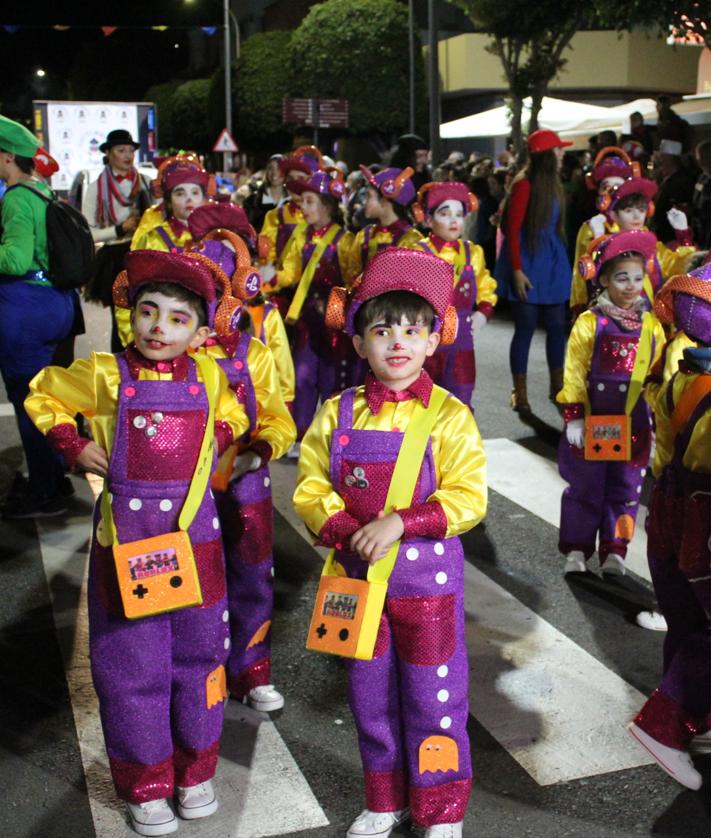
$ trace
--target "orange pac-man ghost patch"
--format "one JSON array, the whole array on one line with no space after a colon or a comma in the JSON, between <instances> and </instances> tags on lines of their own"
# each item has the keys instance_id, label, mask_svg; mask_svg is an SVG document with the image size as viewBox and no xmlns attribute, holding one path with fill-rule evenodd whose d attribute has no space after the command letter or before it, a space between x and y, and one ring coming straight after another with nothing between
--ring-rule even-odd
<instances>
[{"instance_id":1,"label":"orange pac-man ghost patch","mask_svg":"<svg viewBox=\"0 0 711 838\"><path fill-rule=\"evenodd\" d=\"M441 736L431 736L421 743L419 749L419 773L423 774L428 771L433 773L439 771L459 770L459 755L457 743L451 737Z\"/></svg>"},{"instance_id":2,"label":"orange pac-man ghost patch","mask_svg":"<svg viewBox=\"0 0 711 838\"><path fill-rule=\"evenodd\" d=\"M615 539L624 539L630 541L633 537L635 526L635 522L633 517L627 514L622 514L617 519L615 526Z\"/></svg>"},{"instance_id":3,"label":"orange pac-man ghost patch","mask_svg":"<svg viewBox=\"0 0 711 838\"><path fill-rule=\"evenodd\" d=\"M271 620L267 620L259 627L250 640L246 648L249 649L261 642L265 640L271 626Z\"/></svg>"},{"instance_id":4,"label":"orange pac-man ghost patch","mask_svg":"<svg viewBox=\"0 0 711 838\"><path fill-rule=\"evenodd\" d=\"M208 709L221 702L227 699L227 693L226 674L224 666L221 665L209 673L206 680L206 704Z\"/></svg>"}]
</instances>

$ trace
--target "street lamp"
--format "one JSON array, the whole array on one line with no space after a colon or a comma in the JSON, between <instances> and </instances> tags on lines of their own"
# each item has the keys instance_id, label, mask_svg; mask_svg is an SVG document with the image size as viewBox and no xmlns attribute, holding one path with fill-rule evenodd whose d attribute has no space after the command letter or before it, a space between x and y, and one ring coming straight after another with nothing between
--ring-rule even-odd
<instances>
[{"instance_id":1,"label":"street lamp","mask_svg":"<svg viewBox=\"0 0 711 838\"><path fill-rule=\"evenodd\" d=\"M43 68L38 68L35 73L39 78L43 78L46 76L46 72Z\"/></svg>"}]
</instances>

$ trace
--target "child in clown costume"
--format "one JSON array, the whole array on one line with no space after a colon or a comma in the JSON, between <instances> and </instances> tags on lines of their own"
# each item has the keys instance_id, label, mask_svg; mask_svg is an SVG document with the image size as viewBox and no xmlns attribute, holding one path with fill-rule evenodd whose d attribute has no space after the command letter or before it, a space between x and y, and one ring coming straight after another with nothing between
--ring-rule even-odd
<instances>
[{"instance_id":1,"label":"child in clown costume","mask_svg":"<svg viewBox=\"0 0 711 838\"><path fill-rule=\"evenodd\" d=\"M372 257L387 246L394 246L411 248L415 246L421 237L419 232L411 223L408 213L408 208L415 200L415 190L410 179L414 172L410 167L404 169L388 168L374 174L366 167L361 164L360 168L368 185L364 211L366 218L375 221L366 226L355 235L348 258L347 278L350 282L363 271Z\"/></svg>"},{"instance_id":2,"label":"child in clown costume","mask_svg":"<svg viewBox=\"0 0 711 838\"><path fill-rule=\"evenodd\" d=\"M284 256L282 270L277 272L277 289L294 288L294 295L286 316L286 323L294 325L293 349L296 383L294 414L299 441L303 436L313 419L319 399L324 400L352 383L359 373L360 368L351 343L344 334L325 328L326 305L331 288L344 285L348 255L353 238L339 223L344 188L341 173L319 171L302 184L302 210L307 226L297 228Z\"/></svg>"},{"instance_id":3,"label":"child in clown costume","mask_svg":"<svg viewBox=\"0 0 711 838\"><path fill-rule=\"evenodd\" d=\"M645 230L613 234L593 246L586 269L600 291L593 307L579 316L572 330L567 349L563 388L556 398L563 406L565 429L559 448L559 473L569 484L562 497L559 548L566 558L564 573L583 573L599 539L598 554L603 575L624 575L627 545L632 538L644 473L648 465L652 439L650 410L640 395L642 382L649 368L661 353L665 338L662 327L648 311L641 295L645 266L654 254L656 237ZM630 415L631 439L631 459L616 461L584 459L585 415ZM643 367L635 366L638 353ZM649 343L649 352L642 348Z\"/></svg>"},{"instance_id":4,"label":"child in clown costume","mask_svg":"<svg viewBox=\"0 0 711 838\"><path fill-rule=\"evenodd\" d=\"M244 404L250 423L249 431L222 456L217 472L222 479L213 482L221 522L226 561L231 644L227 667L227 682L233 696L266 713L283 707L284 699L271 683L270 631L273 606L273 515L269 461L283 455L295 440L296 428L282 398L276 368L270 351L261 341L251 336L248 329L209 337L203 349L218 361L239 400ZM196 210L191 220L191 227L198 241L191 246L191 253L199 253L225 273L221 285L230 277L233 295L242 301L259 293L260 276L251 266L251 258L246 243L228 228L231 222L236 228L233 206L222 204ZM204 229L212 223L212 230Z\"/></svg>"},{"instance_id":5,"label":"child in clown costume","mask_svg":"<svg viewBox=\"0 0 711 838\"><path fill-rule=\"evenodd\" d=\"M136 250L126 256L126 270L113 286L117 305L131 305L135 343L119 356L96 352L87 360L76 360L69 369L48 367L34 378L26 404L33 421L72 466L76 465L105 477L105 495L96 510L88 584L90 658L112 777L119 797L126 801L132 826L140 835L155 836L175 832L178 823L168 801L176 793L179 814L187 820L211 815L218 807L211 781L216 769L226 692L224 667L230 646L222 540L215 502L198 469L201 455L208 457L207 470L212 473L218 454L248 430L248 421L224 374L209 357L198 363L187 354L205 341L215 320L228 324L236 305L226 284L219 306L215 290L219 274L196 256ZM146 595L142 586L118 589L123 565L112 556L119 546L158 536L176 538L178 527L187 529L202 595L202 604L171 611L155 610L128 620L126 608ZM93 442L78 436L74 416L82 412L90 422ZM184 505L196 511L188 523L182 523ZM214 427L206 421L214 410Z\"/></svg>"},{"instance_id":6,"label":"child in clown costume","mask_svg":"<svg viewBox=\"0 0 711 838\"><path fill-rule=\"evenodd\" d=\"M371 259L345 313L345 330L371 369L364 386L350 389L324 403L303 441L294 500L295 508L319 543L336 549L335 558L347 576L363 579L370 564L382 559L395 542L400 541L372 660L345 660L349 678L349 702L356 722L365 777L366 808L347 831L348 838L383 838L408 817L425 829L425 838L460 838L472 782L467 730L467 658L464 633L463 552L457 536L479 523L485 514L487 500L484 449L471 412L457 398L435 386L423 367L425 359L435 351L444 321L450 330L455 316L449 305L453 280L451 265L427 253L390 247ZM382 510L405 429L422 405L444 396L431 433L410 507L385 515ZM435 743L442 748L441 757L432 756Z\"/></svg>"},{"instance_id":7,"label":"child in clown costume","mask_svg":"<svg viewBox=\"0 0 711 838\"><path fill-rule=\"evenodd\" d=\"M471 194L465 184L456 182L438 182L426 184L419 190L416 212L421 212L431 230L430 235L419 243L420 248L449 262L454 268L453 304L457 311L458 323L457 334L453 344L445 346L440 345L435 353L426 363L426 368L434 381L449 390L467 405L471 405L476 375L474 344L476 335L491 317L497 301L496 282L487 269L482 248L478 245L461 239L465 216L477 208L476 198Z\"/></svg>"},{"instance_id":8,"label":"child in clown costume","mask_svg":"<svg viewBox=\"0 0 711 838\"><path fill-rule=\"evenodd\" d=\"M649 565L657 599L669 626L664 648L664 674L660 684L627 729L635 739L655 760L662 769L685 787L696 790L702 786L702 777L695 767L688 752L708 729L711 716L711 660L707 618L711 610L709 567L711 555L711 458L709 426L711 409L711 268L707 265L670 279L655 300L655 311L664 324L673 324L699 345L686 349L676 374L663 385L656 400L656 480L650 504L647 541Z\"/></svg>"}]
</instances>

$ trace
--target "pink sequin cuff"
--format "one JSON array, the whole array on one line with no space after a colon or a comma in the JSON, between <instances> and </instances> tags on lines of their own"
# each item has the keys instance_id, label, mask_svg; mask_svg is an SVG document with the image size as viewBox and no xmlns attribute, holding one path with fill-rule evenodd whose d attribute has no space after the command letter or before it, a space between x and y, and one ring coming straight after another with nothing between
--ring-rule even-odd
<instances>
[{"instance_id":1,"label":"pink sequin cuff","mask_svg":"<svg viewBox=\"0 0 711 838\"><path fill-rule=\"evenodd\" d=\"M260 458L262 467L267 465L271 459L273 454L273 450L270 444L264 440L256 440L248 446L247 450L258 455Z\"/></svg>"},{"instance_id":2,"label":"pink sequin cuff","mask_svg":"<svg viewBox=\"0 0 711 838\"><path fill-rule=\"evenodd\" d=\"M674 230L676 242L677 247L682 246L693 246L693 242L692 233L690 227L683 230Z\"/></svg>"},{"instance_id":3,"label":"pink sequin cuff","mask_svg":"<svg viewBox=\"0 0 711 838\"><path fill-rule=\"evenodd\" d=\"M679 750L687 750L692 737L696 735L703 726L698 724L683 707L664 693L658 688L646 702L634 720L635 724L656 740L669 747Z\"/></svg>"},{"instance_id":4,"label":"pink sequin cuff","mask_svg":"<svg viewBox=\"0 0 711 838\"><path fill-rule=\"evenodd\" d=\"M174 792L174 781L173 758L169 757L160 763L152 765L145 765L116 758L109 757L109 766L116 791L119 798L130 803L139 804L153 800L172 796Z\"/></svg>"},{"instance_id":5,"label":"pink sequin cuff","mask_svg":"<svg viewBox=\"0 0 711 838\"><path fill-rule=\"evenodd\" d=\"M487 321L490 320L493 315L494 310L494 306L489 302L481 302L476 305L476 310L484 314L487 319Z\"/></svg>"},{"instance_id":6,"label":"pink sequin cuff","mask_svg":"<svg viewBox=\"0 0 711 838\"><path fill-rule=\"evenodd\" d=\"M271 683L271 658L264 658L256 662L241 672L235 677L230 676L229 686L231 695L241 702L251 689L258 686L265 686Z\"/></svg>"},{"instance_id":7,"label":"pink sequin cuff","mask_svg":"<svg viewBox=\"0 0 711 838\"><path fill-rule=\"evenodd\" d=\"M173 761L176 786L187 787L194 786L212 779L216 772L220 743L219 739L204 750L196 750L182 747L176 743Z\"/></svg>"},{"instance_id":8,"label":"pink sequin cuff","mask_svg":"<svg viewBox=\"0 0 711 838\"><path fill-rule=\"evenodd\" d=\"M464 820L472 784L471 779L464 779L429 787L422 787L410 784L409 794L412 817L413 822L419 826L427 827L439 824L457 823Z\"/></svg>"},{"instance_id":9,"label":"pink sequin cuff","mask_svg":"<svg viewBox=\"0 0 711 838\"><path fill-rule=\"evenodd\" d=\"M371 771L365 770L364 775L366 802L367 808L376 812L389 812L404 809L408 805L404 774L403 770L385 771Z\"/></svg>"},{"instance_id":10,"label":"pink sequin cuff","mask_svg":"<svg viewBox=\"0 0 711 838\"><path fill-rule=\"evenodd\" d=\"M74 469L78 457L91 440L79 436L76 426L71 423L62 423L55 426L49 430L46 436L51 446L63 456L67 466L70 470Z\"/></svg>"},{"instance_id":11,"label":"pink sequin cuff","mask_svg":"<svg viewBox=\"0 0 711 838\"><path fill-rule=\"evenodd\" d=\"M412 506L406 509L396 511L403 521L404 529L402 537L403 541L419 537L430 538L445 538L447 529L447 518L441 505L437 500Z\"/></svg>"},{"instance_id":12,"label":"pink sequin cuff","mask_svg":"<svg viewBox=\"0 0 711 838\"><path fill-rule=\"evenodd\" d=\"M349 541L352 535L362 526L359 521L344 510L330 517L319 533L318 542L320 545L337 549L342 549Z\"/></svg>"},{"instance_id":13,"label":"pink sequin cuff","mask_svg":"<svg viewBox=\"0 0 711 838\"><path fill-rule=\"evenodd\" d=\"M232 429L227 422L220 420L216 420L214 424L214 433L217 446L218 456L222 454L232 443L234 438Z\"/></svg>"},{"instance_id":14,"label":"pink sequin cuff","mask_svg":"<svg viewBox=\"0 0 711 838\"><path fill-rule=\"evenodd\" d=\"M565 425L574 420L584 418L584 405L581 403L570 403L562 406L563 417Z\"/></svg>"}]
</instances>

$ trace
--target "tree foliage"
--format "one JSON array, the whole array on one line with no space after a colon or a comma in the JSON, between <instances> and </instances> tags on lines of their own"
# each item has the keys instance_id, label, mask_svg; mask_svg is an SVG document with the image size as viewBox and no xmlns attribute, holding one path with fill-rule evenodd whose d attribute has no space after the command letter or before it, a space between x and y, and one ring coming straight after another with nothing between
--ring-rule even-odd
<instances>
[{"instance_id":1,"label":"tree foliage","mask_svg":"<svg viewBox=\"0 0 711 838\"><path fill-rule=\"evenodd\" d=\"M356 134L379 132L390 134L402 133L407 128L409 115L409 92L408 21L407 6L395 0L327 0L312 7L292 37L289 49L292 83L291 95L324 98L345 98L349 100L350 130ZM418 121L424 122L426 104L424 88L424 68L420 42L416 40L415 78Z\"/></svg>"},{"instance_id":2,"label":"tree foliage","mask_svg":"<svg viewBox=\"0 0 711 838\"><path fill-rule=\"evenodd\" d=\"M158 141L160 149L173 147L175 143L172 118L173 110L173 96L176 89L176 82L172 81L151 86L142 97L144 101L155 103L157 112L158 128Z\"/></svg>"},{"instance_id":3,"label":"tree foliage","mask_svg":"<svg viewBox=\"0 0 711 838\"><path fill-rule=\"evenodd\" d=\"M215 138L210 135L207 120L207 103L210 85L210 79L197 79L184 82L175 89L172 99L172 111L171 115L172 135L181 147L201 152L210 151Z\"/></svg>"}]
</instances>

